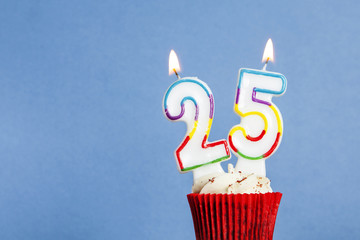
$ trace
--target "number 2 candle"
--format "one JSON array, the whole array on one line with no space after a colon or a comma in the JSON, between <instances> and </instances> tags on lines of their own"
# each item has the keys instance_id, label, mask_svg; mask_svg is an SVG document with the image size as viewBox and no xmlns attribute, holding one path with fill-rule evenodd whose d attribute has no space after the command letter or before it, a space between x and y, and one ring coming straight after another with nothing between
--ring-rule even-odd
<instances>
[{"instance_id":1,"label":"number 2 candle","mask_svg":"<svg viewBox=\"0 0 360 240\"><path fill-rule=\"evenodd\" d=\"M280 111L272 101L272 96L280 96L286 92L287 80L282 74L273 72L266 71L267 62L273 60L273 45L270 38L266 45L264 52L263 61L266 61L263 70L256 70L243 68L239 70L237 90L235 99L234 110L241 118L241 123L233 127L230 131L228 138L230 147L234 154L239 158L236 166L236 170L252 173L264 176L266 175L265 164L265 160L273 154L279 146L282 138L283 128L283 123Z\"/></svg>"},{"instance_id":2,"label":"number 2 candle","mask_svg":"<svg viewBox=\"0 0 360 240\"><path fill-rule=\"evenodd\" d=\"M220 162L230 158L230 151L226 140L221 140L209 143L207 141L209 136L214 115L214 108L215 104L213 95L210 89L205 82L193 77L180 78L177 72L180 70L179 64L175 53L172 49L169 59L169 74L173 72L178 76L178 80L171 85L165 94L163 101L163 110L166 117L172 121L184 121L187 125L187 132L183 140L175 152L175 157L179 171L182 173L189 171L193 171L194 175L194 180L205 175L223 171Z\"/></svg>"}]
</instances>

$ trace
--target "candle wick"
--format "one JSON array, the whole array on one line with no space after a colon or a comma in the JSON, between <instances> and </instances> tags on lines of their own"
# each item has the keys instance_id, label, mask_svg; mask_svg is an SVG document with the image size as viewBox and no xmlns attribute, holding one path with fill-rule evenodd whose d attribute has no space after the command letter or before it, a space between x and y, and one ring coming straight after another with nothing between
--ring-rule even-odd
<instances>
[{"instance_id":1,"label":"candle wick","mask_svg":"<svg viewBox=\"0 0 360 240\"><path fill-rule=\"evenodd\" d=\"M266 71L267 65L269 61L270 58L268 57L262 70L265 71Z\"/></svg>"},{"instance_id":2,"label":"candle wick","mask_svg":"<svg viewBox=\"0 0 360 240\"><path fill-rule=\"evenodd\" d=\"M179 80L180 78L180 77L175 68L173 70L176 75Z\"/></svg>"}]
</instances>

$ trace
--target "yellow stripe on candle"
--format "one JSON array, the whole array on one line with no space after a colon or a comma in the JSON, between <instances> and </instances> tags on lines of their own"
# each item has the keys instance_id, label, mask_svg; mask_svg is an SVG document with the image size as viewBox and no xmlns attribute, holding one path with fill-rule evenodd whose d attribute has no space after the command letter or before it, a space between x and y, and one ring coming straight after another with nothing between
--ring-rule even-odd
<instances>
[{"instance_id":1,"label":"yellow stripe on candle","mask_svg":"<svg viewBox=\"0 0 360 240\"><path fill-rule=\"evenodd\" d=\"M239 126L236 126L232 128L229 134L231 136L237 131L239 130L242 131L243 134L246 139L246 133L243 127Z\"/></svg>"},{"instance_id":2,"label":"yellow stripe on candle","mask_svg":"<svg viewBox=\"0 0 360 240\"><path fill-rule=\"evenodd\" d=\"M236 113L242 117L245 117L251 115L257 115L261 117L263 119L264 123L264 129L267 133L268 126L268 122L264 114L260 112L254 111L245 113L245 114L241 112L238 108L238 104L235 104L234 109ZM246 137L246 132L243 132L245 137ZM270 107L272 107L271 105Z\"/></svg>"},{"instance_id":3,"label":"yellow stripe on candle","mask_svg":"<svg viewBox=\"0 0 360 240\"><path fill-rule=\"evenodd\" d=\"M189 135L190 140L193 136L196 130L198 123L198 121L194 121L194 126L192 130L189 134Z\"/></svg>"},{"instance_id":4,"label":"yellow stripe on candle","mask_svg":"<svg viewBox=\"0 0 360 240\"><path fill-rule=\"evenodd\" d=\"M213 119L209 118L208 127L206 134L209 138L209 133L211 129Z\"/></svg>"},{"instance_id":5,"label":"yellow stripe on candle","mask_svg":"<svg viewBox=\"0 0 360 240\"><path fill-rule=\"evenodd\" d=\"M281 135L282 135L282 131L283 131L280 117L279 113L273 105L270 106L270 107L273 111L276 117L277 121L278 131L280 134Z\"/></svg>"}]
</instances>

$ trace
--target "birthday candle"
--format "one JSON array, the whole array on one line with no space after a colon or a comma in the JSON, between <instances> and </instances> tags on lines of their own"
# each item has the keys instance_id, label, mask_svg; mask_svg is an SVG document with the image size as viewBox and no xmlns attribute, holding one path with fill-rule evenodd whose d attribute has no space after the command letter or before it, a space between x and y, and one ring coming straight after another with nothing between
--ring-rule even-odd
<instances>
[{"instance_id":1,"label":"birthday candle","mask_svg":"<svg viewBox=\"0 0 360 240\"><path fill-rule=\"evenodd\" d=\"M172 121L184 121L187 125L187 131L185 137L175 152L175 157L179 171L182 173L193 170L195 179L208 174L218 172L223 172L219 162L230 158L230 152L226 140L221 140L209 143L207 142L210 132L214 116L214 98L212 92L205 82L193 77L180 78L177 73L180 69L175 52L171 51L170 56L169 71L177 74L178 80L171 85L165 94L163 102L163 110L166 117ZM175 64L171 63L175 58Z\"/></svg>"},{"instance_id":2,"label":"birthday candle","mask_svg":"<svg viewBox=\"0 0 360 240\"><path fill-rule=\"evenodd\" d=\"M283 128L283 123L280 111L272 101L272 96L280 96L285 93L287 83L286 79L282 74L273 72L266 71L266 65L269 60L273 60L273 46L270 38L265 49L264 56L266 63L263 70L248 69L244 68L239 70L238 82L234 106L234 110L241 118L241 123L233 127L230 131L228 138L230 147L233 152L239 159L235 169L246 172L251 172L264 176L266 175L265 164L265 160L273 154L279 146L282 138Z\"/></svg>"}]
</instances>

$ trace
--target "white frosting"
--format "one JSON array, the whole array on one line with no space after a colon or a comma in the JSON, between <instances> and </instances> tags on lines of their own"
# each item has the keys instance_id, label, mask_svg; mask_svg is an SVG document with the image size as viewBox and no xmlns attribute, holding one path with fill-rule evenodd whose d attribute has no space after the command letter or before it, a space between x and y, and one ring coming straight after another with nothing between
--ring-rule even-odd
<instances>
[{"instance_id":1,"label":"white frosting","mask_svg":"<svg viewBox=\"0 0 360 240\"><path fill-rule=\"evenodd\" d=\"M232 164L228 164L228 173L224 173L222 174L218 173L211 175L207 175L200 178L195 182L192 189L193 193L208 194L208 193L215 194L223 194L262 193L272 192L270 185L270 181L268 178L255 175L255 174L242 173L241 171L235 171Z\"/></svg>"}]
</instances>

